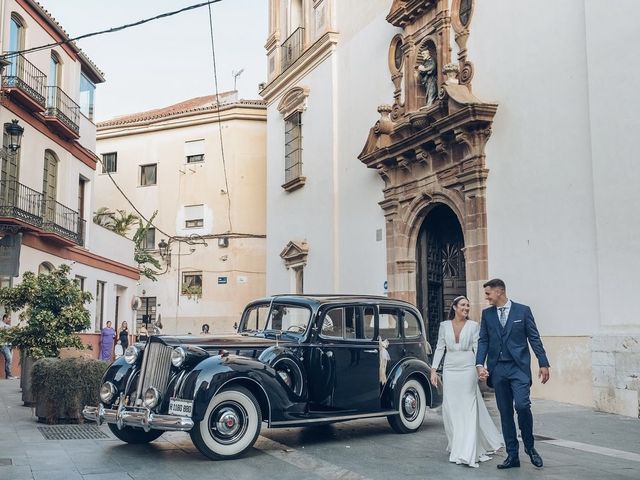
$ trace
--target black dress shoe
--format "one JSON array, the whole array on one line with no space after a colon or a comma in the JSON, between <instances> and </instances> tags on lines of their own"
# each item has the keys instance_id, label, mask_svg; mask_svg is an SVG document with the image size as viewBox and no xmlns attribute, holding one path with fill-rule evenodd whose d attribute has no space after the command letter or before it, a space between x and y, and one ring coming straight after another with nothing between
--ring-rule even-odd
<instances>
[{"instance_id":1,"label":"black dress shoe","mask_svg":"<svg viewBox=\"0 0 640 480\"><path fill-rule=\"evenodd\" d=\"M525 450L528 455L530 456L531 462L534 466L539 468L543 466L543 461L541 457L535 449L536 448L532 448L529 450Z\"/></svg>"},{"instance_id":2,"label":"black dress shoe","mask_svg":"<svg viewBox=\"0 0 640 480\"><path fill-rule=\"evenodd\" d=\"M519 468L520 466L520 462L518 457L509 455L503 463L498 465L497 466L498 469Z\"/></svg>"}]
</instances>

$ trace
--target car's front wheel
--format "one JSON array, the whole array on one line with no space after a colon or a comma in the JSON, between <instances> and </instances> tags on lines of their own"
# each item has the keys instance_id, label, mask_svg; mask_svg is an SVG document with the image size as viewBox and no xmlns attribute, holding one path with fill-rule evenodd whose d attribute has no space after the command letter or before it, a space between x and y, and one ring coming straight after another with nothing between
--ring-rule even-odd
<instances>
[{"instance_id":1,"label":"car's front wheel","mask_svg":"<svg viewBox=\"0 0 640 480\"><path fill-rule=\"evenodd\" d=\"M241 455L254 444L260 432L262 417L260 407L254 395L244 387L236 386L224 390L214 396L210 402L202 420L196 423L190 432L191 439L200 452L211 459L217 460L234 458Z\"/></svg>"},{"instance_id":2,"label":"car's front wheel","mask_svg":"<svg viewBox=\"0 0 640 480\"><path fill-rule=\"evenodd\" d=\"M151 430L146 432L141 428L126 426L120 429L114 424L109 423L108 427L115 437L122 441L131 444L141 444L148 443L160 437L165 432L161 430Z\"/></svg>"},{"instance_id":3,"label":"car's front wheel","mask_svg":"<svg viewBox=\"0 0 640 480\"><path fill-rule=\"evenodd\" d=\"M421 427L426 413L427 403L424 388L420 382L413 378L406 381L402 387L400 394L398 413L387 417L389 423L396 432L402 434L415 432Z\"/></svg>"}]
</instances>

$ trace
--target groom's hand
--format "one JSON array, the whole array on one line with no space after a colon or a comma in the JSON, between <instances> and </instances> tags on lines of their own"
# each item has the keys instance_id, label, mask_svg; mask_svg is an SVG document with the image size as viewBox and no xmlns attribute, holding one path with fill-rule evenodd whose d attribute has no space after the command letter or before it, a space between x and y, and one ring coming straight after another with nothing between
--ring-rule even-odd
<instances>
[{"instance_id":1,"label":"groom's hand","mask_svg":"<svg viewBox=\"0 0 640 480\"><path fill-rule=\"evenodd\" d=\"M538 376L541 380L542 384L545 384L549 380L550 376L549 368L547 367L540 367Z\"/></svg>"},{"instance_id":2,"label":"groom's hand","mask_svg":"<svg viewBox=\"0 0 640 480\"><path fill-rule=\"evenodd\" d=\"M477 370L478 378L481 380L485 380L488 378L489 374L488 370L485 368L481 366L477 366Z\"/></svg>"}]
</instances>

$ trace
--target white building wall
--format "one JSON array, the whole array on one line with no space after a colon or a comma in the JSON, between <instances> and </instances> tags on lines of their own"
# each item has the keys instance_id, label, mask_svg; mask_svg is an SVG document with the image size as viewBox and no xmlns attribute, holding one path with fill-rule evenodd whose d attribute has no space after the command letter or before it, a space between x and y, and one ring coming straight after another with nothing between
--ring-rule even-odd
<instances>
[{"instance_id":1,"label":"white building wall","mask_svg":"<svg viewBox=\"0 0 640 480\"><path fill-rule=\"evenodd\" d=\"M340 37L337 52L337 81L338 85L337 120L337 162L339 221L338 225L339 245L339 290L344 293L381 294L387 293L384 287L387 279L385 221L382 209L378 204L383 198L382 189L385 184L375 171L365 168L357 157L361 152L369 130L379 117L376 106L392 102L393 85L391 81L386 54L390 40L398 30L386 21L385 17L388 12L388 2L384 1L367 2L364 10L362 2L337 2L337 20Z\"/></svg>"},{"instance_id":2,"label":"white building wall","mask_svg":"<svg viewBox=\"0 0 640 480\"><path fill-rule=\"evenodd\" d=\"M276 98L268 108L267 125L267 211L271 213L267 218L267 294L286 293L290 291L290 276L279 254L291 240L306 240L310 248L304 275L304 292L322 293L335 291L334 271L335 234L335 223L333 199L336 191L333 175L334 170L333 125L335 112L333 72L333 62L328 58L315 69L290 88L301 86L309 89L307 107L302 116L302 174L306 179L306 184L301 188L292 192L285 191L281 186L284 182L285 163L284 154L284 119L277 109L280 98Z\"/></svg>"},{"instance_id":3,"label":"white building wall","mask_svg":"<svg viewBox=\"0 0 640 480\"><path fill-rule=\"evenodd\" d=\"M474 93L485 101L496 101L499 106L486 151L487 165L490 170L487 192L487 212L489 243L489 276L502 278L507 282L510 297L532 306L542 332L546 335L591 335L598 322L597 270L591 162L589 114L582 0L553 2L553 9L518 1L518 13L496 27L496 18L501 18L513 2L503 1L484 2L475 9L469 46L469 55L475 66Z\"/></svg>"},{"instance_id":4,"label":"white building wall","mask_svg":"<svg viewBox=\"0 0 640 480\"><path fill-rule=\"evenodd\" d=\"M634 134L640 127L637 112L640 100L637 84L640 77L640 52L631 46L637 33L637 19L640 12L640 5L630 0L616 2L585 2L586 47L589 88L590 121L597 237L600 315L600 326L593 338L593 359L594 399L598 408L637 417L639 413L640 379L640 319L629 312L627 299L635 298L640 287L636 272L640 269L640 224L636 221L640 207L640 167L637 162L637 142Z\"/></svg>"},{"instance_id":5,"label":"white building wall","mask_svg":"<svg viewBox=\"0 0 640 480\"><path fill-rule=\"evenodd\" d=\"M634 376L640 367L640 321L628 315L623 299L632 298L639 285L634 273L640 265L640 226L632 220L640 206L640 193L636 187L640 178L640 169L634 161L635 141L628 133L638 128L636 112L640 97L634 87L639 77L638 52L629 48L640 6L633 2L588 2L581 0L536 3L517 2L517 15L509 15L509 20L496 23L514 3L504 0L476 4L469 43L469 55L475 66L474 93L484 100L500 103L486 151L489 170L487 208L489 243L489 275L503 277L508 284L510 297L532 305L552 363L552 381L544 388L534 384L534 395L591 405L610 411L638 417L638 394L640 384Z\"/></svg>"},{"instance_id":6,"label":"white building wall","mask_svg":"<svg viewBox=\"0 0 640 480\"><path fill-rule=\"evenodd\" d=\"M280 188L284 180L284 120L277 107L282 95L273 99L268 108L268 193L267 294L290 291L291 277L279 255L289 240L307 240L309 253L304 273L304 291L311 293L352 293L383 294L386 274L384 217L378 203L382 198L382 181L375 172L364 168L357 157L370 128L378 116L377 105L391 102L393 89L386 58L389 40L397 30L385 21L389 6L387 1L368 2L337 2L333 4L339 36L336 51L297 82L288 85L283 94L297 85L310 89L302 121L303 171L307 184L291 193ZM381 239L377 241L377 232L380 228Z\"/></svg>"}]
</instances>

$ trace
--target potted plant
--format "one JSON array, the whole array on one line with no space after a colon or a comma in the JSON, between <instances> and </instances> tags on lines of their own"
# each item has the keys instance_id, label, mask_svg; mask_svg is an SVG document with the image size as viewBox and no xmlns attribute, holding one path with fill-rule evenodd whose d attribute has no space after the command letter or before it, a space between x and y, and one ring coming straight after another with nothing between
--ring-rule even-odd
<instances>
[{"instance_id":1,"label":"potted plant","mask_svg":"<svg viewBox=\"0 0 640 480\"><path fill-rule=\"evenodd\" d=\"M31 390L30 368L34 360L46 357L57 357L61 348L66 347L84 348L80 338L76 333L90 327L90 314L84 305L92 300L91 294L80 289L69 275L70 265L62 265L52 271L36 275L32 272L25 272L21 282L17 285L0 289L0 302L9 311L21 311L19 324L2 332L5 341L20 349L24 359L21 377L21 384L23 391L23 402L27 405L32 405L34 401Z\"/></svg>"},{"instance_id":2,"label":"potted plant","mask_svg":"<svg viewBox=\"0 0 640 480\"><path fill-rule=\"evenodd\" d=\"M35 413L41 423L79 423L83 422L82 410L85 405L94 405L99 402L98 393L102 382L102 378L108 367L108 363L96 359L78 358L42 358L34 363L32 377L32 388L36 398L36 406Z\"/></svg>"}]
</instances>

